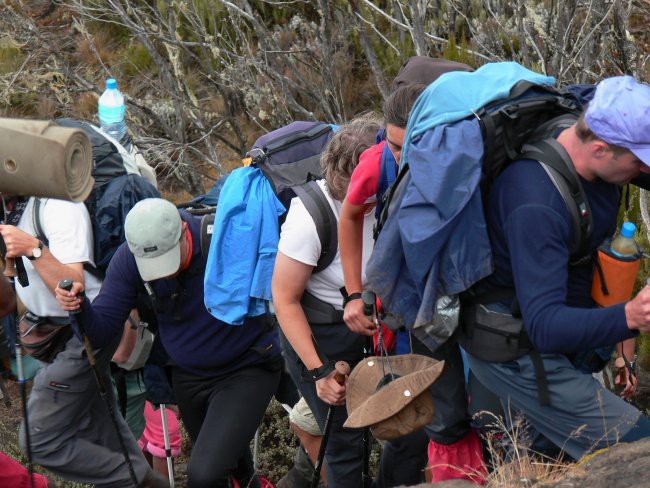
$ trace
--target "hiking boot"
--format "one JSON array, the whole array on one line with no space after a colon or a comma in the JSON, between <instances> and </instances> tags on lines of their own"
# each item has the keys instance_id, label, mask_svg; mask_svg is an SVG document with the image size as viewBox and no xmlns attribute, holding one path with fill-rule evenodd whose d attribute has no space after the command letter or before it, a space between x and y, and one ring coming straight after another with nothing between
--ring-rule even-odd
<instances>
[{"instance_id":1,"label":"hiking boot","mask_svg":"<svg viewBox=\"0 0 650 488\"><path fill-rule=\"evenodd\" d=\"M311 484L312 475L314 467L305 450L299 445L294 460L294 465L285 476L276 483L276 488L310 488ZM321 480L319 480L318 488L325 488L325 486Z\"/></svg>"},{"instance_id":2,"label":"hiking boot","mask_svg":"<svg viewBox=\"0 0 650 488\"><path fill-rule=\"evenodd\" d=\"M170 486L168 480L164 478L160 475L150 470L137 486L137 488L169 488Z\"/></svg>"},{"instance_id":3,"label":"hiking boot","mask_svg":"<svg viewBox=\"0 0 650 488\"><path fill-rule=\"evenodd\" d=\"M280 479L276 484L276 488L310 488L310 480L306 480L298 471L295 467L292 467L285 476Z\"/></svg>"}]
</instances>

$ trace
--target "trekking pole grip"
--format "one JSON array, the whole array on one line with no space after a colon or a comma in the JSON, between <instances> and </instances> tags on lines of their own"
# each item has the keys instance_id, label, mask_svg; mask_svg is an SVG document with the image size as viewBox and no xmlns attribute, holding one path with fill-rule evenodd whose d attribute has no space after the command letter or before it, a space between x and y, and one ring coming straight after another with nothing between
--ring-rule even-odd
<instances>
[{"instance_id":1,"label":"trekking pole grip","mask_svg":"<svg viewBox=\"0 0 650 488\"><path fill-rule=\"evenodd\" d=\"M17 273L15 263L15 259L13 258L5 258L5 265L3 273L5 277L16 277Z\"/></svg>"},{"instance_id":2,"label":"trekking pole grip","mask_svg":"<svg viewBox=\"0 0 650 488\"><path fill-rule=\"evenodd\" d=\"M63 278L58 284L58 287L69 292L72 288L73 284L72 280L67 278ZM81 310L76 310L72 311L69 311L69 314L74 315L79 314ZM83 297L84 296L83 292L81 292L78 296Z\"/></svg>"},{"instance_id":3,"label":"trekking pole grip","mask_svg":"<svg viewBox=\"0 0 650 488\"><path fill-rule=\"evenodd\" d=\"M375 308L376 299L376 295L373 291L369 290L364 290L362 293L362 300L364 308L364 315L370 318L373 316Z\"/></svg>"},{"instance_id":4,"label":"trekking pole grip","mask_svg":"<svg viewBox=\"0 0 650 488\"><path fill-rule=\"evenodd\" d=\"M339 361L335 363L335 372L334 377L335 381L341 385L343 385L345 381L345 377L350 374L351 369L348 363L344 361Z\"/></svg>"}]
</instances>

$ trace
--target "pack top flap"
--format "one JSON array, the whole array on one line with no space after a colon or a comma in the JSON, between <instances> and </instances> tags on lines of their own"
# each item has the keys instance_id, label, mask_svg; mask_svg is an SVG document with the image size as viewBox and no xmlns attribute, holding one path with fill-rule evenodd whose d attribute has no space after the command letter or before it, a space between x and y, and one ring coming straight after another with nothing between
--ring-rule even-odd
<instances>
[{"instance_id":1,"label":"pack top flap","mask_svg":"<svg viewBox=\"0 0 650 488\"><path fill-rule=\"evenodd\" d=\"M56 119L57 124L64 127L75 128L83 130L89 138L91 143L93 160L93 167L92 174L95 179L94 187L96 188L105 184L117 177L129 173L139 173L135 160L121 144L94 125L84 121L67 118Z\"/></svg>"},{"instance_id":2,"label":"pack top flap","mask_svg":"<svg viewBox=\"0 0 650 488\"><path fill-rule=\"evenodd\" d=\"M287 203L293 195L285 199L282 194L293 187L321 177L320 156L333 134L333 128L329 123L297 121L271 132L259 138L254 144L253 149L247 154L253 159L252 163L261 169L266 178L270 181L273 190L283 203Z\"/></svg>"},{"instance_id":3,"label":"pack top flap","mask_svg":"<svg viewBox=\"0 0 650 488\"><path fill-rule=\"evenodd\" d=\"M571 116L575 119L580 112L581 106L571 93L545 85L538 85L524 80L515 84L507 98L491 102L476 112L482 131L484 148L484 160L489 163L482 166L489 186L511 161L518 158L523 144L539 138L540 129L546 133L542 137L548 137L547 123L560 117Z\"/></svg>"}]
</instances>

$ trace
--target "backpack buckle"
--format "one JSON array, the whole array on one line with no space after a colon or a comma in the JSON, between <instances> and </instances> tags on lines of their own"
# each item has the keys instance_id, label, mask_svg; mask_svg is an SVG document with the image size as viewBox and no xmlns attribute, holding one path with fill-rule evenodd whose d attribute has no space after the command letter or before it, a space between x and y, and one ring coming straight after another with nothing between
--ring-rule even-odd
<instances>
[{"instance_id":1,"label":"backpack buckle","mask_svg":"<svg viewBox=\"0 0 650 488\"><path fill-rule=\"evenodd\" d=\"M259 148L252 148L251 150L247 152L245 156L252 159L252 164L258 164L263 160L266 155L263 149Z\"/></svg>"}]
</instances>

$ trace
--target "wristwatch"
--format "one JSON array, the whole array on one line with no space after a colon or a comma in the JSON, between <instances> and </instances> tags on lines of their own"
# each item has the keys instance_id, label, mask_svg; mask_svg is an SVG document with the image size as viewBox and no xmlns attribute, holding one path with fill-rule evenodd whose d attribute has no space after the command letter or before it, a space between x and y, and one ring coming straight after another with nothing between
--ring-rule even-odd
<instances>
[{"instance_id":1,"label":"wristwatch","mask_svg":"<svg viewBox=\"0 0 650 488\"><path fill-rule=\"evenodd\" d=\"M43 242L39 240L39 243L37 247L33 248L32 252L32 256L28 256L26 257L30 260L34 260L40 258L42 254L43 244Z\"/></svg>"}]
</instances>

